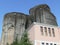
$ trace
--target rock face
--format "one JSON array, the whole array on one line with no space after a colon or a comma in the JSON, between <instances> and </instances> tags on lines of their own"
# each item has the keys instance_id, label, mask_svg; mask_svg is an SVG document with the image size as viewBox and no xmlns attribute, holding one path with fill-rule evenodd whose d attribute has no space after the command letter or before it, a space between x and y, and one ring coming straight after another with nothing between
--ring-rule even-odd
<instances>
[{"instance_id":1,"label":"rock face","mask_svg":"<svg viewBox=\"0 0 60 45\"><path fill-rule=\"evenodd\" d=\"M6 45L7 43L11 44L17 36L18 40L19 40L26 29L34 22L44 23L47 24L57 26L56 18L55 17L51 12L49 6L45 4L41 4L43 5L39 5L34 7L29 10L30 15L27 15L19 12L15 12L7 13L4 17L3 25L2 32L2 38L1 45Z\"/></svg>"},{"instance_id":2,"label":"rock face","mask_svg":"<svg viewBox=\"0 0 60 45\"><path fill-rule=\"evenodd\" d=\"M2 34L2 45L6 45L7 43L11 44L13 40L17 37L19 39L20 39L22 34L25 30L26 20L26 15L22 13L14 12L10 13L9 13L4 16L3 31Z\"/></svg>"},{"instance_id":3,"label":"rock face","mask_svg":"<svg viewBox=\"0 0 60 45\"><path fill-rule=\"evenodd\" d=\"M33 22L46 23L44 24L56 25L57 26L56 18L55 17L51 12L49 6L45 4L41 4L43 5L39 5L34 7L29 10L30 15L32 16L31 19L33 18Z\"/></svg>"}]
</instances>

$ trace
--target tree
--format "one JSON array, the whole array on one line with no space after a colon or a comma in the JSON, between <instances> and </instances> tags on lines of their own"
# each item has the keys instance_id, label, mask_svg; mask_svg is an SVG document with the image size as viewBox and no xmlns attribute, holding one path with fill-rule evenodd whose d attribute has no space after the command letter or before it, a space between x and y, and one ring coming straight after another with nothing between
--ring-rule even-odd
<instances>
[{"instance_id":1,"label":"tree","mask_svg":"<svg viewBox=\"0 0 60 45\"><path fill-rule=\"evenodd\" d=\"M19 44L18 41L17 36L15 40L16 41L12 41L14 42L10 45L32 45L30 41L29 40L27 31L25 31L21 38Z\"/></svg>"},{"instance_id":2,"label":"tree","mask_svg":"<svg viewBox=\"0 0 60 45\"><path fill-rule=\"evenodd\" d=\"M19 45L32 45L30 41L29 40L27 31L26 30L21 38Z\"/></svg>"},{"instance_id":3,"label":"tree","mask_svg":"<svg viewBox=\"0 0 60 45\"><path fill-rule=\"evenodd\" d=\"M7 45L9 45L8 42Z\"/></svg>"}]
</instances>

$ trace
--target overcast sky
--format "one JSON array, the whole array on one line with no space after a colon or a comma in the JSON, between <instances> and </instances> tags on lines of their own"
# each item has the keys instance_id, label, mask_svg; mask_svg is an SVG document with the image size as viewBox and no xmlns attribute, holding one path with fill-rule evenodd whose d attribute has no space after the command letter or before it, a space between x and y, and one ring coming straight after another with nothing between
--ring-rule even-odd
<instances>
[{"instance_id":1,"label":"overcast sky","mask_svg":"<svg viewBox=\"0 0 60 45\"><path fill-rule=\"evenodd\" d=\"M21 12L27 14L29 14L29 9L37 5L41 4L45 4L49 5L49 6L51 9L51 11L56 17L58 25L60 26L60 0L0 0L0 37L1 39L2 29L3 19L5 14L9 12Z\"/></svg>"}]
</instances>

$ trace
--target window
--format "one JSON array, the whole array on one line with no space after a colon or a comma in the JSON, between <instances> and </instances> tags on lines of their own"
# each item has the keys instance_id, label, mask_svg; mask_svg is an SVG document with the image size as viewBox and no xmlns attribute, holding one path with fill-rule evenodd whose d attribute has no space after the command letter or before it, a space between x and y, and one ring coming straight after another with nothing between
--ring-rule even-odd
<instances>
[{"instance_id":1,"label":"window","mask_svg":"<svg viewBox=\"0 0 60 45\"><path fill-rule=\"evenodd\" d=\"M52 32L54 38L55 36L54 27L53 29L52 27Z\"/></svg>"},{"instance_id":2,"label":"window","mask_svg":"<svg viewBox=\"0 0 60 45\"><path fill-rule=\"evenodd\" d=\"M47 42L46 45L49 45Z\"/></svg>"},{"instance_id":3,"label":"window","mask_svg":"<svg viewBox=\"0 0 60 45\"><path fill-rule=\"evenodd\" d=\"M48 30L49 36L51 36L51 31L49 27Z\"/></svg>"},{"instance_id":4,"label":"window","mask_svg":"<svg viewBox=\"0 0 60 45\"><path fill-rule=\"evenodd\" d=\"M47 29L48 28L44 27L45 33L47 36Z\"/></svg>"},{"instance_id":5,"label":"window","mask_svg":"<svg viewBox=\"0 0 60 45\"><path fill-rule=\"evenodd\" d=\"M50 45L53 45L51 42Z\"/></svg>"},{"instance_id":6,"label":"window","mask_svg":"<svg viewBox=\"0 0 60 45\"><path fill-rule=\"evenodd\" d=\"M54 45L56 45L55 43Z\"/></svg>"},{"instance_id":7,"label":"window","mask_svg":"<svg viewBox=\"0 0 60 45\"><path fill-rule=\"evenodd\" d=\"M42 26L40 27L41 33L43 36L43 27Z\"/></svg>"},{"instance_id":8,"label":"window","mask_svg":"<svg viewBox=\"0 0 60 45\"><path fill-rule=\"evenodd\" d=\"M41 45L58 45L56 43L50 42L42 42Z\"/></svg>"},{"instance_id":9,"label":"window","mask_svg":"<svg viewBox=\"0 0 60 45\"><path fill-rule=\"evenodd\" d=\"M42 45L44 45L44 42L42 42Z\"/></svg>"}]
</instances>

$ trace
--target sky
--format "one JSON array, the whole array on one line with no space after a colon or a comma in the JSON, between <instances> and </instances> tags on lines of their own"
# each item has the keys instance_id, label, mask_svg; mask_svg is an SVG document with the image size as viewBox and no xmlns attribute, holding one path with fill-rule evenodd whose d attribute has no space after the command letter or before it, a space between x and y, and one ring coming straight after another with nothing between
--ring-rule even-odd
<instances>
[{"instance_id":1,"label":"sky","mask_svg":"<svg viewBox=\"0 0 60 45\"><path fill-rule=\"evenodd\" d=\"M60 27L60 0L0 0L0 38L1 40L2 28L4 16L6 13L13 12L21 12L27 14L29 14L29 9L37 5L42 4L46 4L50 7L51 11L56 17L57 22L59 27Z\"/></svg>"}]
</instances>

